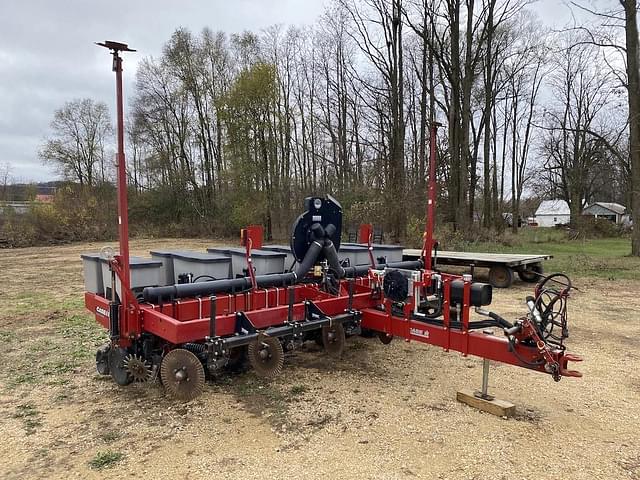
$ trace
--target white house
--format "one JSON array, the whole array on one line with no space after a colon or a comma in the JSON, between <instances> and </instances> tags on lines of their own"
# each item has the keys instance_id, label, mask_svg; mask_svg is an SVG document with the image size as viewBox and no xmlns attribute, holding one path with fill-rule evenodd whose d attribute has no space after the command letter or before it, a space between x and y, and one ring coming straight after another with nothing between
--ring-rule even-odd
<instances>
[{"instance_id":1,"label":"white house","mask_svg":"<svg viewBox=\"0 0 640 480\"><path fill-rule=\"evenodd\" d=\"M558 199L552 200L543 200L539 206L535 213L535 220L539 227L552 227L556 225L568 224L570 220L570 210L566 201Z\"/></svg>"},{"instance_id":2,"label":"white house","mask_svg":"<svg viewBox=\"0 0 640 480\"><path fill-rule=\"evenodd\" d=\"M596 202L586 207L583 211L583 215L593 216L596 218L605 218L617 224L621 224L625 219L626 208L622 205L616 203L602 202Z\"/></svg>"}]
</instances>

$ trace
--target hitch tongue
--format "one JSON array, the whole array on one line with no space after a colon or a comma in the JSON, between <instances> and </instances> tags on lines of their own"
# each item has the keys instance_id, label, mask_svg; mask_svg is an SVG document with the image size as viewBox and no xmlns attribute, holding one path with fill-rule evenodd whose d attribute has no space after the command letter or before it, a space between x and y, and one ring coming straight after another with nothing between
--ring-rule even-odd
<instances>
[{"instance_id":1,"label":"hitch tongue","mask_svg":"<svg viewBox=\"0 0 640 480\"><path fill-rule=\"evenodd\" d=\"M567 368L569 361L575 362L579 362L583 361L582 357L575 354L569 353L565 353L558 358L558 362L560 367L559 372L561 376L574 377L583 377L582 373L576 370L572 370Z\"/></svg>"}]
</instances>

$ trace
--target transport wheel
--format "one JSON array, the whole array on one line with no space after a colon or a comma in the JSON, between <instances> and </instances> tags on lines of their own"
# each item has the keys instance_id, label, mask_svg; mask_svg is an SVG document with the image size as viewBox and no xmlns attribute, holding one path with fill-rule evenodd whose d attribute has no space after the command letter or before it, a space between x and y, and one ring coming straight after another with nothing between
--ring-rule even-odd
<instances>
[{"instance_id":1,"label":"transport wheel","mask_svg":"<svg viewBox=\"0 0 640 480\"><path fill-rule=\"evenodd\" d=\"M521 269L517 271L518 275L521 280L528 283L535 283L539 281L542 277L543 271L543 267L541 263L535 263L533 264L526 265Z\"/></svg>"},{"instance_id":2,"label":"transport wheel","mask_svg":"<svg viewBox=\"0 0 640 480\"><path fill-rule=\"evenodd\" d=\"M283 368L284 356L282 345L277 337L263 337L248 345L248 355L249 361L258 376L265 378L272 378L279 374Z\"/></svg>"},{"instance_id":3,"label":"transport wheel","mask_svg":"<svg viewBox=\"0 0 640 480\"><path fill-rule=\"evenodd\" d=\"M180 400L188 401L193 399L200 395L204 388L205 374L203 365L195 354L185 349L178 348L171 351L164 356L160 368L160 376L163 385L170 395Z\"/></svg>"},{"instance_id":4,"label":"transport wheel","mask_svg":"<svg viewBox=\"0 0 640 480\"><path fill-rule=\"evenodd\" d=\"M109 349L109 370L112 377L117 384L121 386L126 386L132 383L133 379L125 365L125 360L129 354L125 350L119 347Z\"/></svg>"},{"instance_id":5,"label":"transport wheel","mask_svg":"<svg viewBox=\"0 0 640 480\"><path fill-rule=\"evenodd\" d=\"M489 271L489 280L491 285L497 288L507 288L511 286L513 282L513 271L511 268L501 265L496 265L491 267Z\"/></svg>"},{"instance_id":6,"label":"transport wheel","mask_svg":"<svg viewBox=\"0 0 640 480\"><path fill-rule=\"evenodd\" d=\"M342 324L339 323L331 326L327 325L322 327L322 336L324 348L330 356L337 357L341 356L344 350L346 339L344 328Z\"/></svg>"}]
</instances>

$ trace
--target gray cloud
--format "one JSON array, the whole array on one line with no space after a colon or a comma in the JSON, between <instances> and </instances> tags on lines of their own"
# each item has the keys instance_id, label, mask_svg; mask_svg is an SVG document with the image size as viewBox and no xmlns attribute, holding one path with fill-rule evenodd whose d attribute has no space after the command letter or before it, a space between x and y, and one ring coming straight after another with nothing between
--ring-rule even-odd
<instances>
[{"instance_id":1,"label":"gray cloud","mask_svg":"<svg viewBox=\"0 0 640 480\"><path fill-rule=\"evenodd\" d=\"M54 111L67 101L75 98L90 97L107 103L114 110L114 80L110 68L110 58L107 51L96 46L92 42L108 39L127 42L140 52L127 55L125 62L125 93L132 94L136 63L143 57L160 53L164 43L178 26L184 26L196 32L206 26L231 33L246 30L259 30L275 23L310 24L321 14L326 1L294 0L257 0L213 1L199 0L177 1L173 0L135 1L117 0L108 2L35 0L13 1L0 1L0 163L10 162L14 178L25 181L38 181L56 178L56 172L49 166L43 165L36 154L48 131Z\"/></svg>"},{"instance_id":2,"label":"gray cloud","mask_svg":"<svg viewBox=\"0 0 640 480\"><path fill-rule=\"evenodd\" d=\"M93 42L107 39L127 42L140 52L127 55L125 63L125 93L132 94L136 63L145 56L159 54L164 43L178 26L184 26L196 32L206 26L231 33L246 30L259 30L273 24L311 24L319 16L328 0L189 0L183 1L167 0L141 1L113 0L108 2L35 0L12 1L5 0L0 3L0 163L10 162L15 178L26 181L53 179L56 175L51 167L43 165L37 156L39 147L49 131L49 124L56 108L74 98L89 97L106 102L114 110L114 81L110 69L110 59L106 50L96 47ZM564 24L571 19L565 1L543 0L532 6L546 23Z\"/></svg>"}]
</instances>

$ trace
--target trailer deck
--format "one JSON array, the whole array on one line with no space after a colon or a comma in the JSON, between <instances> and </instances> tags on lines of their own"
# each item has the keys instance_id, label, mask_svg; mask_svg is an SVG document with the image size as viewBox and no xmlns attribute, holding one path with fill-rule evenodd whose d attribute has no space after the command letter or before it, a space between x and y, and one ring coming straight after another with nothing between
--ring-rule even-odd
<instances>
[{"instance_id":1,"label":"trailer deck","mask_svg":"<svg viewBox=\"0 0 640 480\"><path fill-rule=\"evenodd\" d=\"M437 263L443 265L463 266L485 268L489 268L489 280L494 287L507 288L513 284L513 273L517 272L519 277L525 282L534 283L540 279L543 272L542 262L551 258L552 255L518 254L471 252L437 251ZM403 249L403 260L414 260L421 257L422 251L418 249Z\"/></svg>"}]
</instances>

